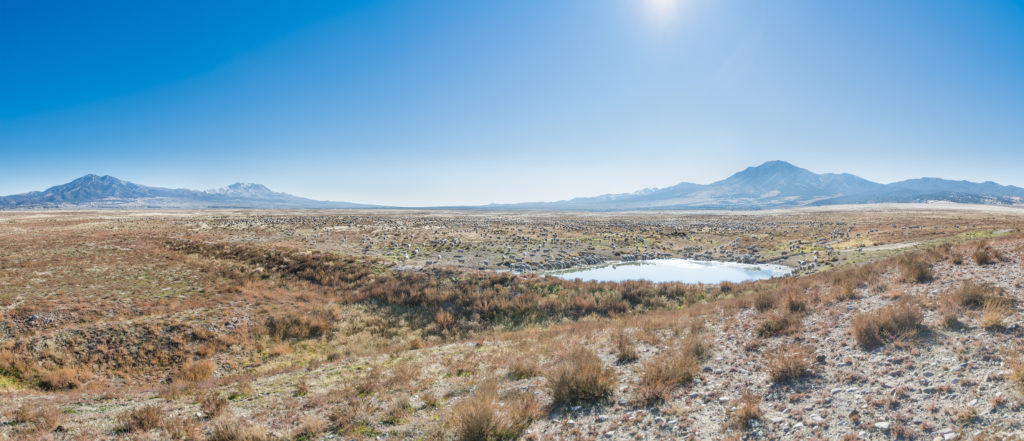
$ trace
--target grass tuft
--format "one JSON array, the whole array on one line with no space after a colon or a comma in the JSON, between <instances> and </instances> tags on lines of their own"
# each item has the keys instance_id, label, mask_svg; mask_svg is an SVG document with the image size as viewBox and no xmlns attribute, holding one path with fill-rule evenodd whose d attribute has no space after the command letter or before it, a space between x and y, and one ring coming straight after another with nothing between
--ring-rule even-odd
<instances>
[{"instance_id":1,"label":"grass tuft","mask_svg":"<svg viewBox=\"0 0 1024 441\"><path fill-rule=\"evenodd\" d=\"M451 423L456 441L492 441L517 439L534 419L541 415L540 406L534 396L528 393L515 394L510 399L503 402L498 399L497 386L494 382L488 382L481 385L473 395L457 404L452 411Z\"/></svg>"},{"instance_id":2,"label":"grass tuft","mask_svg":"<svg viewBox=\"0 0 1024 441\"><path fill-rule=\"evenodd\" d=\"M547 377L547 383L556 407L574 405L590 405L599 403L610 397L615 385L615 379L614 372L604 366L599 357L592 351L584 347L578 347L570 351Z\"/></svg>"},{"instance_id":3,"label":"grass tuft","mask_svg":"<svg viewBox=\"0 0 1024 441\"><path fill-rule=\"evenodd\" d=\"M851 331L858 344L867 349L883 345L885 342L914 335L920 330L923 314L920 307L905 301L899 304L859 314L852 321Z\"/></svg>"},{"instance_id":4,"label":"grass tuft","mask_svg":"<svg viewBox=\"0 0 1024 441\"><path fill-rule=\"evenodd\" d=\"M684 350L666 350L643 363L643 372L637 387L636 402L646 405L667 401L675 389L680 386L691 383L697 374L698 360L692 353Z\"/></svg>"},{"instance_id":5,"label":"grass tuft","mask_svg":"<svg viewBox=\"0 0 1024 441\"><path fill-rule=\"evenodd\" d=\"M897 261L897 266L899 270L900 276L903 281L913 283L924 283L932 280L933 276L931 265L923 254L919 253L909 253L900 257Z\"/></svg>"},{"instance_id":6,"label":"grass tuft","mask_svg":"<svg viewBox=\"0 0 1024 441\"><path fill-rule=\"evenodd\" d=\"M737 430L748 430L752 421L761 419L764 413L760 407L761 397L748 390L743 392L742 396L729 417L727 427Z\"/></svg>"},{"instance_id":7,"label":"grass tuft","mask_svg":"<svg viewBox=\"0 0 1024 441\"><path fill-rule=\"evenodd\" d=\"M142 407L126 410L117 417L116 431L122 433L145 432L161 427L162 414L163 412L161 408L155 405L148 405Z\"/></svg>"},{"instance_id":8,"label":"grass tuft","mask_svg":"<svg viewBox=\"0 0 1024 441\"><path fill-rule=\"evenodd\" d=\"M769 376L774 383L778 384L790 382L800 379L811 374L812 360L812 356L813 350L809 347L796 344L789 344L778 349L767 363L768 372Z\"/></svg>"},{"instance_id":9,"label":"grass tuft","mask_svg":"<svg viewBox=\"0 0 1024 441\"><path fill-rule=\"evenodd\" d=\"M617 361L620 363L628 363L636 361L639 357L635 342L627 332L623 331L619 331L613 337L616 350Z\"/></svg>"}]
</instances>

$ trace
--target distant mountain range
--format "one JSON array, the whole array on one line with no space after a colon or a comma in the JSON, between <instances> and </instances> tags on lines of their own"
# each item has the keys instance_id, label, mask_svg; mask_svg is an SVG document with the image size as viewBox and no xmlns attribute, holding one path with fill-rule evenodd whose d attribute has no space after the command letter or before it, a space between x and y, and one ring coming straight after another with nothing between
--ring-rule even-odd
<instances>
[{"instance_id":1,"label":"distant mountain range","mask_svg":"<svg viewBox=\"0 0 1024 441\"><path fill-rule=\"evenodd\" d=\"M755 167L750 167L727 178L707 185L686 183L660 189L645 189L633 193L611 194L560 201L497 205L486 206L495 209L597 210L601 211L616 210L720 209L745 210L845 204L929 202L938 201L978 204L1016 205L1024 203L1024 189L1013 186L1005 186L990 182L978 183L930 178L913 179L887 184L876 183L850 174L818 174L783 161L771 161Z\"/></svg>"},{"instance_id":2,"label":"distant mountain range","mask_svg":"<svg viewBox=\"0 0 1024 441\"><path fill-rule=\"evenodd\" d=\"M110 176L100 176L89 174L65 184L52 187L43 191L38 191L4 197L0 197L0 209L165 209L252 208L330 209L339 208L368 208L374 206L342 202L319 201L271 191L263 185L246 183L236 183L224 188L202 191L142 186Z\"/></svg>"},{"instance_id":3,"label":"distant mountain range","mask_svg":"<svg viewBox=\"0 0 1024 441\"><path fill-rule=\"evenodd\" d=\"M978 183L930 178L913 179L887 184L876 183L850 174L818 174L783 161L771 161L755 167L750 167L723 180L708 184L681 183L671 187L558 201L478 206L442 207L460 209L541 210L590 210L594 211L720 209L749 210L844 204L897 203L946 201L959 203L1005 205L1024 205L1024 188L1000 185L993 182ZM238 183L219 189L202 191L142 186L112 177L91 175L41 191L0 197L0 209L192 209L215 208L306 209L395 208L344 202L319 201L271 191L263 185Z\"/></svg>"}]
</instances>

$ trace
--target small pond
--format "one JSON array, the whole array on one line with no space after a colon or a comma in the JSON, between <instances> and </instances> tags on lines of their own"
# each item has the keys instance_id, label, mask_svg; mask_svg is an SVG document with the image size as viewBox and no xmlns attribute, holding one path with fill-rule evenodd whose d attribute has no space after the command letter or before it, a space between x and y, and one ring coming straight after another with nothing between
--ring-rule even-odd
<instances>
[{"instance_id":1,"label":"small pond","mask_svg":"<svg viewBox=\"0 0 1024 441\"><path fill-rule=\"evenodd\" d=\"M568 280L581 279L587 281L599 281L620 282L628 280L645 280L653 282L673 282L714 284L722 282L740 282L765 279L789 274L793 268L780 265L762 264L748 264L714 261L703 261L684 259L659 259L653 260L607 264L602 266L551 272L550 274Z\"/></svg>"}]
</instances>

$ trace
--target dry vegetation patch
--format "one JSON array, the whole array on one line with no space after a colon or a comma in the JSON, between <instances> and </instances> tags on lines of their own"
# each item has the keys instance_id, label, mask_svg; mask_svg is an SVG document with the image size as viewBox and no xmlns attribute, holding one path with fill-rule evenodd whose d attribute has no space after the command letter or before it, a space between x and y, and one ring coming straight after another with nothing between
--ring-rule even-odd
<instances>
[{"instance_id":1,"label":"dry vegetation patch","mask_svg":"<svg viewBox=\"0 0 1024 441\"><path fill-rule=\"evenodd\" d=\"M761 398L750 390L745 390L738 402L734 403L734 409L730 411L730 416L728 420L727 427L737 430L747 430L750 426L752 421L761 419L764 413L760 406Z\"/></svg>"},{"instance_id":2,"label":"dry vegetation patch","mask_svg":"<svg viewBox=\"0 0 1024 441\"><path fill-rule=\"evenodd\" d=\"M116 430L123 433L140 432L146 432L156 429L160 427L163 415L163 411L159 406L153 405L147 405L141 407L124 411L117 417Z\"/></svg>"},{"instance_id":3,"label":"dry vegetation patch","mask_svg":"<svg viewBox=\"0 0 1024 441\"><path fill-rule=\"evenodd\" d=\"M912 253L901 256L897 261L897 266L902 280L907 282L918 283L922 283L930 281L933 277L931 266L926 257L923 253Z\"/></svg>"},{"instance_id":4,"label":"dry vegetation patch","mask_svg":"<svg viewBox=\"0 0 1024 441\"><path fill-rule=\"evenodd\" d=\"M690 351L670 348L647 360L642 363L642 372L635 393L635 400L639 403L646 405L656 404L668 400L676 388L691 383L697 374L699 363L698 358Z\"/></svg>"},{"instance_id":5,"label":"dry vegetation patch","mask_svg":"<svg viewBox=\"0 0 1024 441\"><path fill-rule=\"evenodd\" d=\"M492 441L517 439L533 420L542 415L541 409L535 397L529 393L515 393L503 400L499 400L497 386L494 382L488 382L479 386L473 395L457 404L453 409L451 419L452 431L458 441Z\"/></svg>"},{"instance_id":6,"label":"dry vegetation patch","mask_svg":"<svg viewBox=\"0 0 1024 441\"><path fill-rule=\"evenodd\" d=\"M571 350L555 367L547 376L547 384L555 406L560 407L575 405L591 405L601 403L610 397L613 392L616 382L614 373L610 368L606 367L596 353L591 350L581 346Z\"/></svg>"},{"instance_id":7,"label":"dry vegetation patch","mask_svg":"<svg viewBox=\"0 0 1024 441\"><path fill-rule=\"evenodd\" d=\"M796 344L788 344L774 351L767 362L767 368L770 379L777 384L790 382L798 380L811 374L813 363L813 349L807 346Z\"/></svg>"},{"instance_id":8,"label":"dry vegetation patch","mask_svg":"<svg viewBox=\"0 0 1024 441\"><path fill-rule=\"evenodd\" d=\"M873 348L894 340L911 337L917 334L921 329L921 324L923 317L923 312L919 306L909 301L902 301L895 305L884 307L874 311L862 313L853 318L851 331L858 344L867 349Z\"/></svg>"}]
</instances>

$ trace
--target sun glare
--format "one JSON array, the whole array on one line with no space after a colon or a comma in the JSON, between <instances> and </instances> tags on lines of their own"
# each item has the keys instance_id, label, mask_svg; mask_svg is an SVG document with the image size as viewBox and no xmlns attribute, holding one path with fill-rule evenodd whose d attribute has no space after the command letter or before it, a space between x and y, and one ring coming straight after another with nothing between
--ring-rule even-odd
<instances>
[{"instance_id":1,"label":"sun glare","mask_svg":"<svg viewBox=\"0 0 1024 441\"><path fill-rule=\"evenodd\" d=\"M672 22L678 13L681 0L643 0L648 17L654 22L658 24L664 25Z\"/></svg>"}]
</instances>

